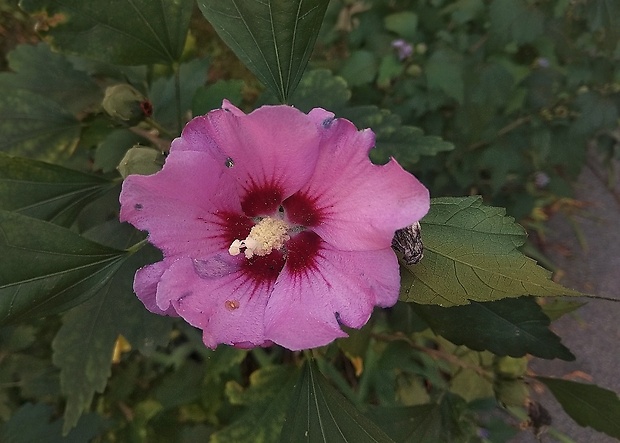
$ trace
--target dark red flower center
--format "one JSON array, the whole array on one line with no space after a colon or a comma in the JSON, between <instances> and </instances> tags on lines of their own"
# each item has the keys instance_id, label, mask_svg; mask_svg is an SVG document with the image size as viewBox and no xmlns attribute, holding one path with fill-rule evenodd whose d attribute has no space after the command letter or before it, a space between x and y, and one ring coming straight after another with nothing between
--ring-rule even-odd
<instances>
[{"instance_id":1,"label":"dark red flower center","mask_svg":"<svg viewBox=\"0 0 620 443\"><path fill-rule=\"evenodd\" d=\"M273 214L279 207L282 201L282 192L278 186L273 184L261 187L252 186L241 202L243 212L249 217L255 217Z\"/></svg>"},{"instance_id":2,"label":"dark red flower center","mask_svg":"<svg viewBox=\"0 0 620 443\"><path fill-rule=\"evenodd\" d=\"M321 238L309 229L320 224L324 218L321 210L317 208L316 199L305 194L297 193L283 200L283 193L279 186L272 184L261 186L252 186L243 198L241 204L244 215L227 215L223 220L224 237L230 246L229 251L231 255L245 254L245 259L242 265L247 277L259 284L276 280L285 265L293 274L302 274L314 268L321 249ZM273 241L274 236L279 236L282 241ZM275 230L279 227L280 231Z\"/></svg>"}]
</instances>

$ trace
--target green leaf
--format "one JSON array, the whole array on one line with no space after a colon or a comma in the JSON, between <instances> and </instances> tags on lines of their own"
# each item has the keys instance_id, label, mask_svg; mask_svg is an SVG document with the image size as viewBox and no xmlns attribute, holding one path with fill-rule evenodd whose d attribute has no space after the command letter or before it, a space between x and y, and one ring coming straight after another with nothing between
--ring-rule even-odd
<instances>
[{"instance_id":1,"label":"green leaf","mask_svg":"<svg viewBox=\"0 0 620 443\"><path fill-rule=\"evenodd\" d=\"M540 10L532 3L522 0L504 0L501 2L493 2L489 7L489 14L491 25L491 32L496 36L500 37L504 41L513 41L518 44L530 43L534 41L543 34L544 28L544 16Z\"/></svg>"},{"instance_id":2,"label":"green leaf","mask_svg":"<svg viewBox=\"0 0 620 443\"><path fill-rule=\"evenodd\" d=\"M425 66L425 71L428 88L442 91L447 95L460 103L464 102L465 88L463 78L463 64L462 55L450 49L440 49L433 52Z\"/></svg>"},{"instance_id":3,"label":"green leaf","mask_svg":"<svg viewBox=\"0 0 620 443\"><path fill-rule=\"evenodd\" d=\"M339 72L339 75L345 79L349 86L355 87L370 83L374 80L378 72L378 62L372 52L364 50L358 50L351 53L350 57L346 59L345 63Z\"/></svg>"},{"instance_id":4,"label":"green leaf","mask_svg":"<svg viewBox=\"0 0 620 443\"><path fill-rule=\"evenodd\" d=\"M369 414L395 441L407 443L468 442L478 428L467 416L467 406L465 401L459 396L447 392L442 395L439 403L435 403L404 407L373 408Z\"/></svg>"},{"instance_id":5,"label":"green leaf","mask_svg":"<svg viewBox=\"0 0 620 443\"><path fill-rule=\"evenodd\" d=\"M70 153L76 147L80 134L80 124L72 114L54 101L27 90L17 89L3 92L0 102L0 151L51 161L55 160Z\"/></svg>"},{"instance_id":6,"label":"green leaf","mask_svg":"<svg viewBox=\"0 0 620 443\"><path fill-rule=\"evenodd\" d=\"M312 108L319 107L335 112L345 106L351 97L351 93L346 82L342 77L336 76L330 71L326 69L317 69L306 72L302 78L297 88L291 97L290 103L299 109L305 112L309 112Z\"/></svg>"},{"instance_id":7,"label":"green leaf","mask_svg":"<svg viewBox=\"0 0 620 443\"><path fill-rule=\"evenodd\" d=\"M226 393L231 403L235 405L245 405L246 409L242 416L227 427L215 433L210 440L214 443L243 442L248 441L260 443L274 442L282 427L287 403L294 388L294 383L297 378L298 370L289 366L270 366L253 372L250 378L250 386L246 389L235 382L229 382L226 386Z\"/></svg>"},{"instance_id":8,"label":"green leaf","mask_svg":"<svg viewBox=\"0 0 620 443\"><path fill-rule=\"evenodd\" d=\"M156 260L160 255L153 248L145 247L127 259L113 277L90 299L63 315L63 324L52 343L54 364L61 369L60 379L62 392L67 398L63 431L67 432L76 425L82 413L89 408L95 392L104 392L111 369L113 348L119 335L124 336L130 344L144 351L152 351L156 346L167 342L171 326L170 319L149 313L133 293L132 283L136 269ZM97 233L90 232L90 236L113 238L116 243L131 244L140 238L138 232L115 222L110 226L100 227Z\"/></svg>"},{"instance_id":9,"label":"green leaf","mask_svg":"<svg viewBox=\"0 0 620 443\"><path fill-rule=\"evenodd\" d=\"M103 246L88 240L71 231L53 224L11 212L0 211L0 256L8 258L0 268L0 325L29 318L38 317L62 311L90 297L108 281L126 257L126 252Z\"/></svg>"},{"instance_id":10,"label":"green leaf","mask_svg":"<svg viewBox=\"0 0 620 443\"><path fill-rule=\"evenodd\" d=\"M420 405L407 407L393 407L373 408L369 414L370 418L375 422L381 424L382 429L395 441L405 443L436 443L442 441L442 416L439 404L424 404Z\"/></svg>"},{"instance_id":11,"label":"green leaf","mask_svg":"<svg viewBox=\"0 0 620 443\"><path fill-rule=\"evenodd\" d=\"M418 17L414 12L407 11L387 15L384 19L385 28L412 42L416 36L418 21Z\"/></svg>"},{"instance_id":12,"label":"green leaf","mask_svg":"<svg viewBox=\"0 0 620 443\"><path fill-rule=\"evenodd\" d=\"M551 321L554 321L564 315L575 311L586 304L585 302L581 302L563 299L554 298L554 299L545 300L544 304L542 306L542 310Z\"/></svg>"},{"instance_id":13,"label":"green leaf","mask_svg":"<svg viewBox=\"0 0 620 443\"><path fill-rule=\"evenodd\" d=\"M159 78L153 84L149 93L149 98L152 102L154 111L153 118L159 123L169 128L174 128L177 122L176 95L175 76L167 78ZM210 61L206 58L201 59L195 59L189 62L180 65L179 79L180 85L180 111L182 115L186 115L191 108L194 95L199 87L203 86L207 79L207 72ZM221 107L221 101L217 107Z\"/></svg>"},{"instance_id":14,"label":"green leaf","mask_svg":"<svg viewBox=\"0 0 620 443\"><path fill-rule=\"evenodd\" d=\"M442 14L450 14L453 20L460 24L466 23L474 19L483 13L485 9L485 5L482 0L458 0L449 4L442 9Z\"/></svg>"},{"instance_id":15,"label":"green leaf","mask_svg":"<svg viewBox=\"0 0 620 443\"><path fill-rule=\"evenodd\" d=\"M430 156L435 155L439 152L452 150L455 146L435 136L425 136L422 130L416 127L406 125L402 125L400 117L388 110L380 109L375 106L358 106L344 109L340 116L350 119L359 128L370 128L376 133L376 148L371 151L371 159L378 163L384 163L391 157L396 158L406 169L419 161L420 156Z\"/></svg>"},{"instance_id":16,"label":"green leaf","mask_svg":"<svg viewBox=\"0 0 620 443\"><path fill-rule=\"evenodd\" d=\"M128 150L135 145L141 143L146 145L148 142L141 136L127 129L118 129L107 134L103 140L99 143L95 152L94 161L94 165L96 169L100 169L105 173L115 171Z\"/></svg>"},{"instance_id":17,"label":"green leaf","mask_svg":"<svg viewBox=\"0 0 620 443\"><path fill-rule=\"evenodd\" d=\"M32 217L52 222L67 227L71 225L81 210L89 203L103 194L114 186L112 182L106 179L43 162L10 156L0 153L0 209L17 212Z\"/></svg>"},{"instance_id":18,"label":"green leaf","mask_svg":"<svg viewBox=\"0 0 620 443\"><path fill-rule=\"evenodd\" d=\"M363 415L341 394L327 381L317 368L315 363L306 362L297 382L295 391L291 399L287 415L280 438L280 442L327 442L331 443L344 442L358 443L375 442L389 442L393 441L370 420Z\"/></svg>"},{"instance_id":19,"label":"green leaf","mask_svg":"<svg viewBox=\"0 0 620 443\"><path fill-rule=\"evenodd\" d=\"M224 99L226 99L237 106L241 104L242 98L242 90L245 83L241 80L232 79L234 80L220 80L213 84L206 87L202 87L197 89L192 102L192 113L194 116L199 115L203 115L212 110L220 108Z\"/></svg>"},{"instance_id":20,"label":"green leaf","mask_svg":"<svg viewBox=\"0 0 620 443\"><path fill-rule=\"evenodd\" d=\"M378 88L388 88L393 81L402 74L404 70L404 66L402 62L397 58L395 54L386 54L381 60L378 73L377 84Z\"/></svg>"},{"instance_id":21,"label":"green leaf","mask_svg":"<svg viewBox=\"0 0 620 443\"><path fill-rule=\"evenodd\" d=\"M384 163L391 157L395 158L406 168L418 162L421 156L433 156L439 152L452 150L455 146L435 136L425 136L422 130L414 126L403 125L400 117L390 111L373 106L360 106L348 107L347 103L351 97L351 93L345 80L341 77L333 75L330 70L318 69L307 72L302 79L297 90L291 97L291 103L304 112L316 107L322 107L336 113L336 117L341 117L349 119L359 128L370 128L376 133L376 149L371 150L371 158L378 163Z\"/></svg>"},{"instance_id":22,"label":"green leaf","mask_svg":"<svg viewBox=\"0 0 620 443\"><path fill-rule=\"evenodd\" d=\"M456 345L464 345L471 349L478 351L488 350L499 356L521 357L527 354L546 359L558 358L569 361L575 360L574 356L561 342L560 338L548 329L550 321L533 298L526 297L515 299L506 299L484 303L472 302L468 305L446 308L430 305L411 304L414 311L428 324L435 333L444 337Z\"/></svg>"},{"instance_id":23,"label":"green leaf","mask_svg":"<svg viewBox=\"0 0 620 443\"><path fill-rule=\"evenodd\" d=\"M597 131L611 129L617 126L618 118L618 109L615 102L612 98L605 97L595 92L588 92L578 95L574 103L579 107L579 115L575 121L572 128L578 135L589 135Z\"/></svg>"},{"instance_id":24,"label":"green leaf","mask_svg":"<svg viewBox=\"0 0 620 443\"><path fill-rule=\"evenodd\" d=\"M409 303L398 301L393 307L386 311L387 318L392 330L401 332L407 335L410 335L416 332L421 332L429 328L425 321L416 313L412 307L415 303Z\"/></svg>"},{"instance_id":25,"label":"green leaf","mask_svg":"<svg viewBox=\"0 0 620 443\"><path fill-rule=\"evenodd\" d=\"M106 430L110 425L98 414L91 414L85 415L76 428L69 434L63 437L61 433L62 420L51 421L54 412L51 406L43 404L36 404L26 403L17 410L10 420L0 426L0 440L4 443L81 443L92 440Z\"/></svg>"},{"instance_id":26,"label":"green leaf","mask_svg":"<svg viewBox=\"0 0 620 443\"><path fill-rule=\"evenodd\" d=\"M66 0L62 2L51 0L20 0L20 7L31 14L46 13L49 18L54 17L44 35L50 40L53 46L64 52L98 60L124 65L134 65L160 63L172 63L180 60L185 42L193 5L190 0L112 0L104 2L85 2L81 0Z\"/></svg>"},{"instance_id":27,"label":"green leaf","mask_svg":"<svg viewBox=\"0 0 620 443\"><path fill-rule=\"evenodd\" d=\"M546 385L570 417L583 427L589 426L614 438L620 439L620 405L620 399L617 394L612 391L596 386L559 379L542 377L536 378Z\"/></svg>"},{"instance_id":28,"label":"green leaf","mask_svg":"<svg viewBox=\"0 0 620 443\"><path fill-rule=\"evenodd\" d=\"M441 306L450 306L468 304L470 300L482 302L525 295L544 296L570 295L579 297L579 292L568 289L550 280L550 273L516 249L524 243L526 234L522 227L514 223L514 218L505 216L504 208L484 206L479 196L460 198L438 198L432 200L430 212L422 220L422 237L426 254L420 263L410 266L402 265L401 282L401 300L427 304L437 304Z\"/></svg>"},{"instance_id":29,"label":"green leaf","mask_svg":"<svg viewBox=\"0 0 620 443\"><path fill-rule=\"evenodd\" d=\"M303 71L311 54L329 2L328 0L269 0L265 1L253 0L231 0L227 1L215 0L198 0L198 4L203 14L214 27L218 34L252 72L277 95L282 102L286 102L302 77Z\"/></svg>"},{"instance_id":30,"label":"green leaf","mask_svg":"<svg viewBox=\"0 0 620 443\"><path fill-rule=\"evenodd\" d=\"M201 390L196 388L200 386L205 375L206 367L188 359L185 364L165 378L162 382L156 389L154 393L155 399L161 404L164 409L169 409L194 402L201 397Z\"/></svg>"},{"instance_id":31,"label":"green leaf","mask_svg":"<svg viewBox=\"0 0 620 443\"><path fill-rule=\"evenodd\" d=\"M614 0L593 0L585 3L586 11L589 25L593 31L605 28L611 33L616 36L620 27L620 4Z\"/></svg>"},{"instance_id":32,"label":"green leaf","mask_svg":"<svg viewBox=\"0 0 620 443\"><path fill-rule=\"evenodd\" d=\"M6 56L12 73L0 73L0 91L8 91L18 89L24 89L48 98L62 105L74 114L88 107L99 103L103 97L101 89L85 72L76 70L63 55L52 52L47 44L41 43L37 45L20 45ZM42 65L46 69L41 69Z\"/></svg>"}]
</instances>

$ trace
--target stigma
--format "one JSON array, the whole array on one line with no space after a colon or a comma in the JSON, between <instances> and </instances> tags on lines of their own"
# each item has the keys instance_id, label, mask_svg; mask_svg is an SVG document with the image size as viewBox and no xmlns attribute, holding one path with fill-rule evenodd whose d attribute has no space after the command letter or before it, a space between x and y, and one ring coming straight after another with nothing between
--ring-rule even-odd
<instances>
[{"instance_id":1,"label":"stigma","mask_svg":"<svg viewBox=\"0 0 620 443\"><path fill-rule=\"evenodd\" d=\"M269 254L274 250L281 249L290 238L288 231L289 225L284 221L278 218L266 217L253 226L247 238L243 240L235 239L230 246L228 250L230 255L235 256L243 252L246 258L251 259L254 255L261 256L265 256Z\"/></svg>"}]
</instances>

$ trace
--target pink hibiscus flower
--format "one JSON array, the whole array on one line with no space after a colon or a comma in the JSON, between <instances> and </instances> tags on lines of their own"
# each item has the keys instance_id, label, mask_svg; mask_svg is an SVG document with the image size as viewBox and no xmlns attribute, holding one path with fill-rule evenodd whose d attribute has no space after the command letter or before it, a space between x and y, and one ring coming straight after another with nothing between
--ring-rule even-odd
<instances>
[{"instance_id":1,"label":"pink hibiscus flower","mask_svg":"<svg viewBox=\"0 0 620 443\"><path fill-rule=\"evenodd\" d=\"M133 175L126 178L121 195L121 219L149 232L149 241L163 251L164 260L137 270L133 290L151 312L179 316L202 331L204 343L212 349L221 343L248 348L276 343L293 351L321 346L346 335L340 325L359 328L367 322L374 306L390 307L397 301L400 281L398 260L390 246L395 231L421 219L429 209L428 190L393 160L382 166L371 164L367 154L375 144L372 130L358 131L352 123L317 107L307 114L288 106L264 106L247 115L225 100L222 108L192 120L172 145L163 170L150 176Z\"/></svg>"}]
</instances>

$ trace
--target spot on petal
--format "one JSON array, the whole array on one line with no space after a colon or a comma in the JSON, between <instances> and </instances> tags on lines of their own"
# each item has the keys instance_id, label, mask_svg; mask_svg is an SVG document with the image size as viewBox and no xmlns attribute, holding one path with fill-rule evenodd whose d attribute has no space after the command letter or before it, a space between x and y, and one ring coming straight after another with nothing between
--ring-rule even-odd
<instances>
[{"instance_id":1,"label":"spot on petal","mask_svg":"<svg viewBox=\"0 0 620 443\"><path fill-rule=\"evenodd\" d=\"M194 270L198 276L204 279L208 279L219 278L231 274L239 269L237 264L233 260L231 256L227 254L218 254L205 259L193 259Z\"/></svg>"},{"instance_id":2,"label":"spot on petal","mask_svg":"<svg viewBox=\"0 0 620 443\"><path fill-rule=\"evenodd\" d=\"M248 217L254 217L264 215L270 215L275 213L282 202L282 190L276 185L265 185L263 186L256 186L249 190L241 202L242 209Z\"/></svg>"},{"instance_id":3,"label":"spot on petal","mask_svg":"<svg viewBox=\"0 0 620 443\"><path fill-rule=\"evenodd\" d=\"M233 311L239 308L240 306L240 302L236 300L226 300L224 304L226 309Z\"/></svg>"},{"instance_id":4,"label":"spot on petal","mask_svg":"<svg viewBox=\"0 0 620 443\"><path fill-rule=\"evenodd\" d=\"M134 209L137 210L141 210L143 209L143 205L139 203L138 203L134 205Z\"/></svg>"},{"instance_id":5,"label":"spot on petal","mask_svg":"<svg viewBox=\"0 0 620 443\"><path fill-rule=\"evenodd\" d=\"M318 226L322 222L323 217L320 211L316 208L315 201L308 196L300 193L296 193L284 201L283 204L288 218L292 223L308 227Z\"/></svg>"},{"instance_id":6,"label":"spot on petal","mask_svg":"<svg viewBox=\"0 0 620 443\"><path fill-rule=\"evenodd\" d=\"M321 238L315 233L311 231L303 231L287 242L288 255L286 263L292 274L302 274L315 268L315 262L321 248Z\"/></svg>"}]
</instances>

